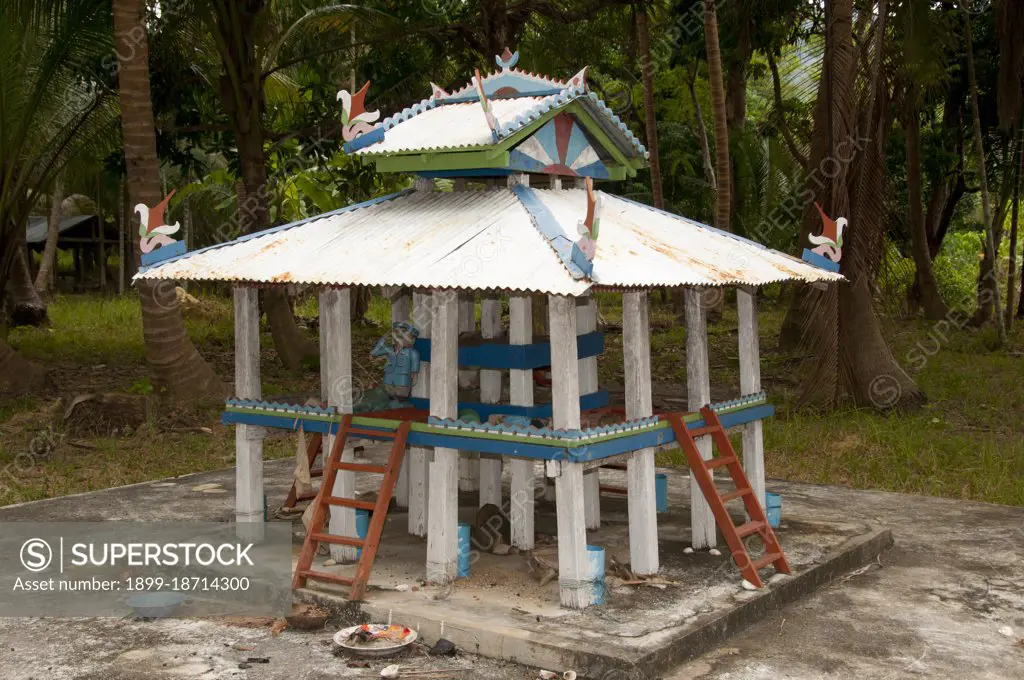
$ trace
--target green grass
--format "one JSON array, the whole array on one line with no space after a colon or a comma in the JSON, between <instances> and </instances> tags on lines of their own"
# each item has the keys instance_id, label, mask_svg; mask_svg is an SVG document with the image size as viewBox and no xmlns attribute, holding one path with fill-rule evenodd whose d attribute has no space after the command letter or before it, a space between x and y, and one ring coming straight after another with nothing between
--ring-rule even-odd
<instances>
[{"instance_id":1,"label":"green grass","mask_svg":"<svg viewBox=\"0 0 1024 680\"><path fill-rule=\"evenodd\" d=\"M954 330L941 335L926 322L887 322L886 331L896 357L910 369L930 400L919 412L883 414L847 406L826 414L794 408L799 383L794 358L775 349L785 308L770 287L760 316L763 383L779 413L765 428L768 477L1024 505L1024 328L1016 328L1008 348L994 352L994 330ZM62 296L50 305L50 329L14 329L9 342L26 356L54 368L53 386L46 392L0 403L0 504L66 494L228 466L233 463L233 430L219 425L217 408L192 409L138 429L132 436L88 438L89 449L69 445L75 434L57 431L58 447L15 474L1 474L25 456L59 411L55 401L91 391L149 393L137 297ZM677 322L670 303L652 293L652 373L658 390L685 396L685 328ZM228 298L205 297L183 311L190 336L226 381L232 379L232 305ZM730 302L721 322L708 328L713 399L723 399L739 394L735 310ZM298 376L284 369L276 359L269 331L262 329L264 395L304 397L319 394L319 376L315 366ZM391 303L374 297L365 323L353 325L355 375L365 384L379 380L380 367L365 356L376 338L388 329ZM599 370L602 385L622 385L621 333L608 332ZM265 442L267 459L295 455L292 436L275 436ZM598 294L602 317L610 324L621 322L620 295ZM309 295L295 307L299 318L310 319L317 315L316 295ZM660 464L682 464L679 451L660 454ZM193 430L207 426L211 433Z\"/></svg>"}]
</instances>

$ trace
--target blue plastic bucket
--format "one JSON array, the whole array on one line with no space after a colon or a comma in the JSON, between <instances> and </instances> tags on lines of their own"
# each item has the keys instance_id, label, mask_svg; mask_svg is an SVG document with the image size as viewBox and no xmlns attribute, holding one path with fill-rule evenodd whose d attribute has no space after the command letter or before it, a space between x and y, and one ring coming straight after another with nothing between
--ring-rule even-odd
<instances>
[{"instance_id":1,"label":"blue plastic bucket","mask_svg":"<svg viewBox=\"0 0 1024 680\"><path fill-rule=\"evenodd\" d=\"M779 528L781 524L781 495L774 493L766 492L765 496L766 500L765 502L766 506L765 510L769 525L773 528Z\"/></svg>"},{"instance_id":2,"label":"blue plastic bucket","mask_svg":"<svg viewBox=\"0 0 1024 680\"><path fill-rule=\"evenodd\" d=\"M371 515L370 511L363 509L356 509L356 529L358 537L365 540L368 534L368 527ZM362 548L357 551L357 557L361 558L362 552Z\"/></svg>"},{"instance_id":3,"label":"blue plastic bucket","mask_svg":"<svg viewBox=\"0 0 1024 680\"><path fill-rule=\"evenodd\" d=\"M667 512L668 506L668 501L667 497L668 489L668 475L661 473L655 475L656 489L656 509L658 513L663 513Z\"/></svg>"},{"instance_id":4,"label":"blue plastic bucket","mask_svg":"<svg viewBox=\"0 0 1024 680\"><path fill-rule=\"evenodd\" d=\"M459 578L466 578L470 576L471 536L471 525L468 523L458 523L458 570L457 574Z\"/></svg>"},{"instance_id":5,"label":"blue plastic bucket","mask_svg":"<svg viewBox=\"0 0 1024 680\"><path fill-rule=\"evenodd\" d=\"M603 547L587 545L587 568L586 577L592 584L590 604L595 605L602 605L605 601L605 551Z\"/></svg>"}]
</instances>

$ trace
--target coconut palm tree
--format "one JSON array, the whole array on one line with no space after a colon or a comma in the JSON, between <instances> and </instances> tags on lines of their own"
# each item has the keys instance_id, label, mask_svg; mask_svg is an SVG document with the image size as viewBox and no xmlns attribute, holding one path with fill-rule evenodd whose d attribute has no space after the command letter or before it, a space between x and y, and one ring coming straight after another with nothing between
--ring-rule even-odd
<instances>
[{"instance_id":1,"label":"coconut palm tree","mask_svg":"<svg viewBox=\"0 0 1024 680\"><path fill-rule=\"evenodd\" d=\"M727 113L721 50L720 51L716 3L712 0L704 0L704 23L709 82L711 93L713 125L714 129L716 166L715 170L716 190L715 227L724 230L730 230L731 190L731 173Z\"/></svg>"},{"instance_id":2,"label":"coconut palm tree","mask_svg":"<svg viewBox=\"0 0 1024 680\"><path fill-rule=\"evenodd\" d=\"M114 0L113 7L115 36L118 58L118 80L120 88L121 123L130 201L132 205L156 206L162 199L150 87L146 25L146 6L144 0ZM192 343L185 328L174 287L157 282L139 281L138 288L140 297L147 359L154 387L172 400L210 396L222 396L226 391L223 384ZM134 257L138 261L140 254L137 243Z\"/></svg>"},{"instance_id":3,"label":"coconut palm tree","mask_svg":"<svg viewBox=\"0 0 1024 680\"><path fill-rule=\"evenodd\" d=\"M642 62L642 75L646 133L649 158L653 203L659 209L664 208L664 203L654 99L653 88L654 65L651 54L647 5L644 3L636 8L636 25L638 46Z\"/></svg>"},{"instance_id":4,"label":"coconut palm tree","mask_svg":"<svg viewBox=\"0 0 1024 680\"><path fill-rule=\"evenodd\" d=\"M90 149L96 153L108 146L116 118L102 76L91 69L110 48L109 5L102 0L78 0L20 1L9 0L0 4L0 149L0 291L7 289L13 269L18 266L18 282L32 287L26 276L23 246L28 215L35 203L72 156ZM42 368L27 361L3 341L4 334L0 331L0 392L19 391L33 386L43 374Z\"/></svg>"}]
</instances>

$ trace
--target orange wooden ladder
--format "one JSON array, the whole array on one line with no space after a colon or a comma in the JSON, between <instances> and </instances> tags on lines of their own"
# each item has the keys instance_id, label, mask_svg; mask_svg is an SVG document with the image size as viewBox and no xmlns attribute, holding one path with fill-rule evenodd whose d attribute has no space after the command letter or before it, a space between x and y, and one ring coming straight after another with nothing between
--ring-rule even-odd
<instances>
[{"instance_id":1,"label":"orange wooden ladder","mask_svg":"<svg viewBox=\"0 0 1024 680\"><path fill-rule=\"evenodd\" d=\"M303 588L309 578L350 587L349 600L360 600L365 592L379 544L385 521L404 456L411 421L402 421L395 431L361 429L352 426L352 415L345 415L337 432L329 458L325 464L322 484L314 502L314 511L298 561L293 581L293 589ZM354 546L362 549L353 578L312 570L312 563L320 543ZM378 496L375 502L332 496L337 471L346 471L383 474ZM349 436L369 436L394 440L385 466L342 461L341 456ZM372 511L366 538L339 536L323 531L331 505Z\"/></svg>"},{"instance_id":2,"label":"orange wooden ladder","mask_svg":"<svg viewBox=\"0 0 1024 680\"><path fill-rule=\"evenodd\" d=\"M710 507L742 576L755 587L762 587L763 583L757 571L772 564L779 573L790 574L791 570L775 535L741 465L740 461L718 416L708 405L700 409L705 426L689 430L680 413L671 413L666 416L687 459L690 469ZM719 467L726 467L735 485L736 490L723 494L719 493L710 471ZM736 527L724 503L737 498L742 498L749 521ZM695 443L695 437L711 435L720 455L707 460L703 459ZM757 534L764 544L764 556L752 561L744 543L744 538Z\"/></svg>"}]
</instances>

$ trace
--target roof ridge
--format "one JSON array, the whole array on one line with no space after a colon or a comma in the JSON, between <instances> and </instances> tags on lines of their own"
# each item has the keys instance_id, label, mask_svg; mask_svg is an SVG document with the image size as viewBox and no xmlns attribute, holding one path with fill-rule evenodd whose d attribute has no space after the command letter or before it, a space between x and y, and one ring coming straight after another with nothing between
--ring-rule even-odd
<instances>
[{"instance_id":1,"label":"roof ridge","mask_svg":"<svg viewBox=\"0 0 1024 680\"><path fill-rule=\"evenodd\" d=\"M550 210L540 199L535 189L523 184L517 184L510 188L512 192L526 210L539 235L543 237L552 250L568 271L574 280L586 279L594 283L593 279L572 260L572 247L575 242L565 233L557 219Z\"/></svg>"}]
</instances>

